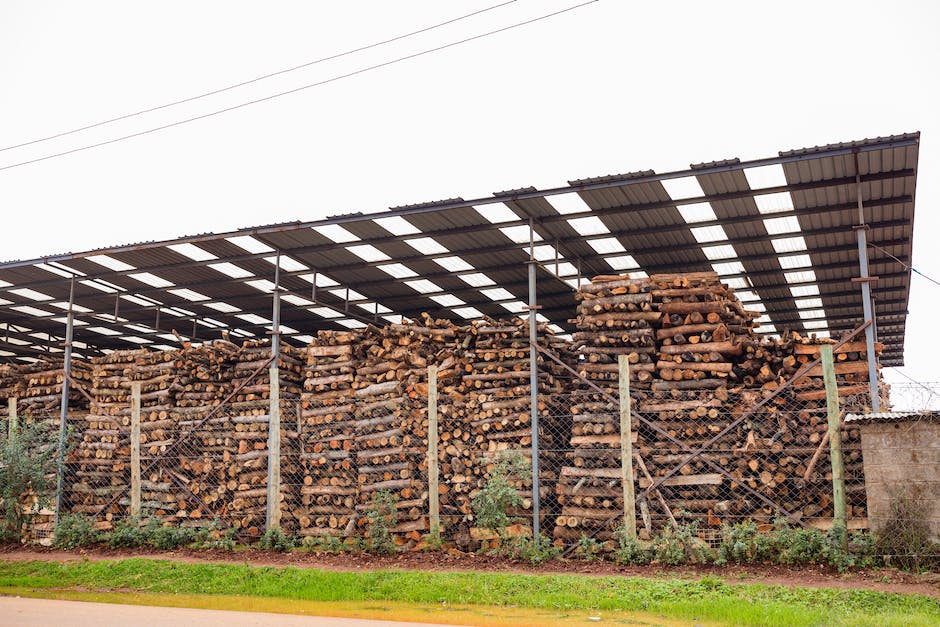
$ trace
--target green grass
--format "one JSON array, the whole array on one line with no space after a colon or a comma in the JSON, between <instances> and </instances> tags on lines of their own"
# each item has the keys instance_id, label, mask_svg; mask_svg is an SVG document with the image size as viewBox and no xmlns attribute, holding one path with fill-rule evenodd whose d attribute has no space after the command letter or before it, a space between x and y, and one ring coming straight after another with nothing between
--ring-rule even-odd
<instances>
[{"instance_id":1,"label":"green grass","mask_svg":"<svg viewBox=\"0 0 940 627\"><path fill-rule=\"evenodd\" d=\"M439 573L408 571L335 572L289 567L259 567L225 564L192 564L137 558L96 562L0 562L0 592L17 588L39 589L72 588L162 593L193 593L323 601L395 601L430 604L439 603L561 609L625 610L646 612L673 618L702 620L731 625L895 625L940 625L940 601L919 595L903 595L862 590L795 588L747 583L727 583L713 576L695 580L486 573Z\"/></svg>"}]
</instances>

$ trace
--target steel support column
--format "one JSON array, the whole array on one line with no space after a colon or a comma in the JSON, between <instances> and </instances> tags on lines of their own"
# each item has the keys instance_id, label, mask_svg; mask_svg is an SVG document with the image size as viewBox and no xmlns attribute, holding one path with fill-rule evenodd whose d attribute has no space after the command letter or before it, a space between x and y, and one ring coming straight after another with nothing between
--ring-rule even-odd
<instances>
[{"instance_id":1,"label":"steel support column","mask_svg":"<svg viewBox=\"0 0 940 627\"><path fill-rule=\"evenodd\" d=\"M540 483L539 478L538 387L537 332L536 262L534 254L534 233L533 222L530 218L530 258L528 264L529 312L530 374L530 407L532 478L533 538L537 538L540 533Z\"/></svg>"},{"instance_id":2,"label":"steel support column","mask_svg":"<svg viewBox=\"0 0 940 627\"><path fill-rule=\"evenodd\" d=\"M858 246L861 292L864 318L865 322L869 323L865 330L868 367L868 372L872 412L880 412L880 406L875 349L874 345L876 340L874 315L872 303L871 280L869 269L867 243L867 232L868 228L865 219L858 159L858 148L854 153L855 174L858 216L858 224L855 228Z\"/></svg>"},{"instance_id":3,"label":"steel support column","mask_svg":"<svg viewBox=\"0 0 940 627\"><path fill-rule=\"evenodd\" d=\"M267 493L266 528L270 529L280 526L281 511L280 504L280 443L279 366L280 332L279 328L280 312L280 251L276 256L274 288L273 293L271 344L272 360L269 369L269 415L268 438L268 470Z\"/></svg>"},{"instance_id":4,"label":"steel support column","mask_svg":"<svg viewBox=\"0 0 940 627\"><path fill-rule=\"evenodd\" d=\"M70 289L66 325L66 334L64 348L64 374L61 386L60 421L58 439L56 492L54 514L54 529L58 527L62 505L64 485L65 455L67 432L68 398L70 381L74 316L73 312L74 304L75 281L73 276L70 280Z\"/></svg>"}]
</instances>

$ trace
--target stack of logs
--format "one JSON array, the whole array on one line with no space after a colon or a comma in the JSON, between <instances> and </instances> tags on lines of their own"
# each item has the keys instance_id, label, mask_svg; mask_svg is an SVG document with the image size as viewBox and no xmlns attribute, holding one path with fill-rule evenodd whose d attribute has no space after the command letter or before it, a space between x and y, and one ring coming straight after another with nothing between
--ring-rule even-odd
<instances>
[{"instance_id":1,"label":"stack of logs","mask_svg":"<svg viewBox=\"0 0 940 627\"><path fill-rule=\"evenodd\" d=\"M681 275L655 275L648 278L600 277L580 289L575 348L582 356L580 373L600 386L608 396L583 386L573 392L570 465L563 469L556 490L563 510L556 520L555 538L570 540L588 531L600 539L610 538L623 508L620 468L620 439L616 384L618 355L629 355L638 494L684 459L690 450L701 447L790 378L802 364L818 356L818 345L826 340L807 340L786 332L783 339L760 340L751 329L757 312L748 312L714 272ZM832 515L827 458L811 461L826 431L825 394L818 369L709 446L706 451L667 480L648 502L641 500L639 511L645 525L684 514L708 526L748 517L768 523L777 513L761 495L802 519ZM863 342L853 342L836 354L840 391L849 405L862 401L851 396L866 393ZM861 459L852 430L844 430L848 475L861 471ZM864 516L864 493L852 503L849 515Z\"/></svg>"}]
</instances>

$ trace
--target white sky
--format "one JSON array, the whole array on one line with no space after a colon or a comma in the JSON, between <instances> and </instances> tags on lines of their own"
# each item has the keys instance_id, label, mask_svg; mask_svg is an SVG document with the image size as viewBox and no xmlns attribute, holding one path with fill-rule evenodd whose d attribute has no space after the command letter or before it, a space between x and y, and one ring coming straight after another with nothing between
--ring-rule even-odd
<instances>
[{"instance_id":1,"label":"white sky","mask_svg":"<svg viewBox=\"0 0 940 627\"><path fill-rule=\"evenodd\" d=\"M940 4L932 2L638 3L602 0L562 16L254 106L113 145L0 172L0 258L10 259L342 213L460 196L471 198L510 188L558 186L571 179L644 169L666 171L716 159L768 157L780 150L921 130L913 267L940 281L940 258L931 248L939 233L937 215L940 121ZM494 0L458 2L50 2L5 0L0 7L0 145L6 146L195 94L417 29L498 2ZM0 153L0 166L103 140L313 82L575 4L577 0L520 0L508 6L407 40L312 67L219 96L36 146ZM940 286L913 276L904 373L920 381L937 381L931 321ZM889 371L888 380L906 380Z\"/></svg>"}]
</instances>

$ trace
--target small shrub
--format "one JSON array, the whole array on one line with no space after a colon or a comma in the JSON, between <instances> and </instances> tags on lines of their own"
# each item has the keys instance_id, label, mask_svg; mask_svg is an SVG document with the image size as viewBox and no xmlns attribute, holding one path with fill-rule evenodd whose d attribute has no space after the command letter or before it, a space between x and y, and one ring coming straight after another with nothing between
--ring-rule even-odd
<instances>
[{"instance_id":1,"label":"small shrub","mask_svg":"<svg viewBox=\"0 0 940 627\"><path fill-rule=\"evenodd\" d=\"M595 538L582 534L579 539L574 549L573 554L576 558L586 561L592 561L599 559L599 555L602 548L602 544L598 542Z\"/></svg>"},{"instance_id":2,"label":"small shrub","mask_svg":"<svg viewBox=\"0 0 940 627\"><path fill-rule=\"evenodd\" d=\"M148 534L143 528L139 519L135 517L129 517L129 518L119 521L112 530L108 538L108 546L112 548L138 548L148 544Z\"/></svg>"},{"instance_id":3,"label":"small shrub","mask_svg":"<svg viewBox=\"0 0 940 627\"><path fill-rule=\"evenodd\" d=\"M316 551L335 553L341 553L348 552L350 549L343 541L336 537L328 536L306 537L302 542L302 546L311 548Z\"/></svg>"},{"instance_id":4,"label":"small shrub","mask_svg":"<svg viewBox=\"0 0 940 627\"><path fill-rule=\"evenodd\" d=\"M621 526L615 532L615 538L618 543L618 547L614 553L614 558L617 563L625 565L642 565L649 564L652 558L651 551L643 546L637 538L630 536L627 532L625 527Z\"/></svg>"},{"instance_id":5,"label":"small shrub","mask_svg":"<svg viewBox=\"0 0 940 627\"><path fill-rule=\"evenodd\" d=\"M721 530L722 536L722 541L718 549L716 563L720 564L733 563L762 563L773 559L775 554L773 536L765 533L760 532L758 525L753 521L747 520L733 525L724 525Z\"/></svg>"},{"instance_id":6,"label":"small shrub","mask_svg":"<svg viewBox=\"0 0 940 627\"><path fill-rule=\"evenodd\" d=\"M56 470L57 435L37 424L21 425L12 436L6 429L0 430L0 526L0 539L7 541L17 541L21 539L32 518L40 508L48 505L53 485L48 476ZM33 495L39 500L33 505L25 506L24 499L27 495Z\"/></svg>"},{"instance_id":7,"label":"small shrub","mask_svg":"<svg viewBox=\"0 0 940 627\"><path fill-rule=\"evenodd\" d=\"M57 548L69 550L90 545L98 542L99 538L90 519L80 514L65 514L60 518L59 523L54 532L53 545Z\"/></svg>"},{"instance_id":8,"label":"small shrub","mask_svg":"<svg viewBox=\"0 0 940 627\"><path fill-rule=\"evenodd\" d=\"M679 525L674 528L668 527L658 536L654 539L652 547L654 559L660 563L670 565L682 565L692 563L702 564L707 562L709 557L707 549L697 537L698 529L697 521L687 524Z\"/></svg>"},{"instance_id":9,"label":"small shrub","mask_svg":"<svg viewBox=\"0 0 940 627\"><path fill-rule=\"evenodd\" d=\"M932 543L930 529L926 522L926 514L922 499L917 499L916 495L900 494L892 500L889 517L885 524L875 535L875 547L878 553L883 556L886 564L903 569L916 571L940 565L940 553L937 546Z\"/></svg>"},{"instance_id":10,"label":"small shrub","mask_svg":"<svg viewBox=\"0 0 940 627\"><path fill-rule=\"evenodd\" d=\"M273 526L264 533L258 543L258 548L265 550L269 550L285 552L292 550L295 546L293 538L283 532L279 526Z\"/></svg>"},{"instance_id":11,"label":"small shrub","mask_svg":"<svg viewBox=\"0 0 940 627\"><path fill-rule=\"evenodd\" d=\"M528 467L522 454L516 451L504 451L499 456L485 484L472 498L471 504L478 525L501 537L505 529L515 520L509 513L511 509L522 507L523 502L512 480L518 481L526 474Z\"/></svg>"},{"instance_id":12,"label":"small shrub","mask_svg":"<svg viewBox=\"0 0 940 627\"><path fill-rule=\"evenodd\" d=\"M777 560L780 564L789 565L804 565L822 563L827 559L829 546L823 533L815 529L781 527L775 531L773 541L776 548Z\"/></svg>"},{"instance_id":13,"label":"small shrub","mask_svg":"<svg viewBox=\"0 0 940 627\"><path fill-rule=\"evenodd\" d=\"M185 527L163 526L158 524L151 529L146 530L149 544L155 548L162 550L172 550L183 547L189 546L195 542L197 534L194 529Z\"/></svg>"},{"instance_id":14,"label":"small shrub","mask_svg":"<svg viewBox=\"0 0 940 627\"><path fill-rule=\"evenodd\" d=\"M369 524L368 531L368 547L370 551L389 554L398 551L392 535L392 530L397 523L397 497L385 489L374 493L370 506L366 511L366 516Z\"/></svg>"},{"instance_id":15,"label":"small shrub","mask_svg":"<svg viewBox=\"0 0 940 627\"><path fill-rule=\"evenodd\" d=\"M444 543L443 539L439 530L428 534L425 539L425 546L427 550L435 551L441 549Z\"/></svg>"},{"instance_id":16,"label":"small shrub","mask_svg":"<svg viewBox=\"0 0 940 627\"><path fill-rule=\"evenodd\" d=\"M531 538L524 536L518 536L509 541L504 543L504 554L519 559L527 561L533 564L540 564L551 560L558 556L563 549L554 545L551 540L541 534L535 538Z\"/></svg>"},{"instance_id":17,"label":"small shrub","mask_svg":"<svg viewBox=\"0 0 940 627\"><path fill-rule=\"evenodd\" d=\"M235 550L235 538L236 530L233 528L223 528L219 520L215 519L212 523L196 531L194 535L194 547L202 549L231 551Z\"/></svg>"}]
</instances>

